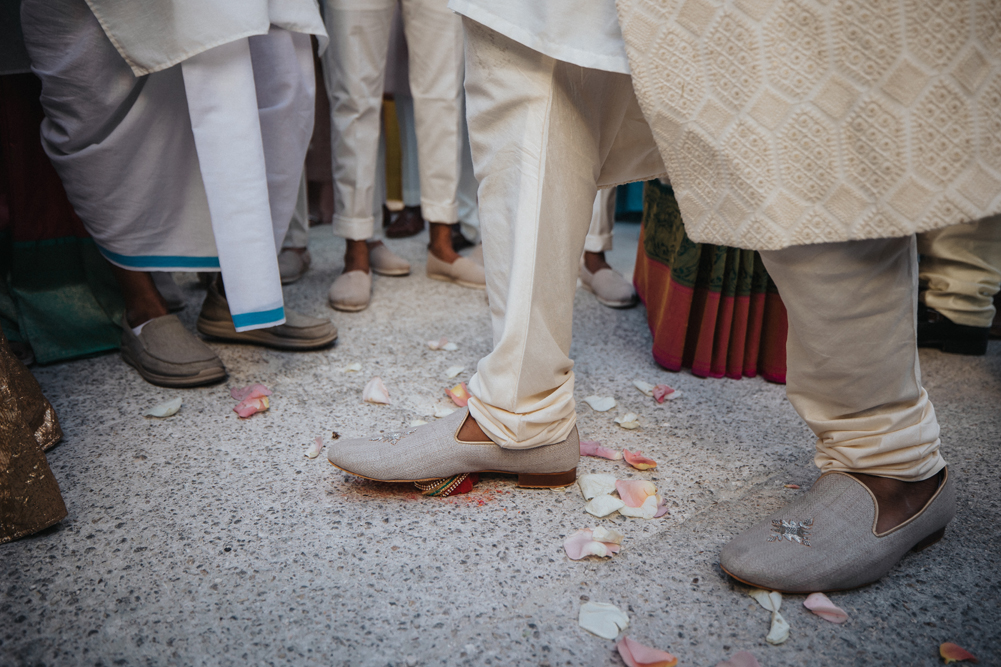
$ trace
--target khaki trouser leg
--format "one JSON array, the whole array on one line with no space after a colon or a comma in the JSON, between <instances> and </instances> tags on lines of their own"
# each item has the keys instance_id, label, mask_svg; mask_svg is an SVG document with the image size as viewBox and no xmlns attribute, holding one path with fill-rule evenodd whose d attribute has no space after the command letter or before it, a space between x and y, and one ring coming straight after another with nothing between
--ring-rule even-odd
<instances>
[{"instance_id":1,"label":"khaki trouser leg","mask_svg":"<svg viewBox=\"0 0 1001 667\"><path fill-rule=\"evenodd\" d=\"M921 296L925 305L936 310L956 324L977 327L989 327L996 312L991 299L1001 289L1001 215L972 222L918 234L918 251L921 255L919 278L929 286Z\"/></svg>"},{"instance_id":2,"label":"khaki trouser leg","mask_svg":"<svg viewBox=\"0 0 1001 667\"><path fill-rule=\"evenodd\" d=\"M916 304L917 262L914 237L799 246L760 253L767 269L779 289L789 318L787 397L818 438L815 461L822 471L852 471L911 481L929 478L946 465L939 453L939 429L934 410L921 383L916 341Z\"/></svg>"}]
</instances>

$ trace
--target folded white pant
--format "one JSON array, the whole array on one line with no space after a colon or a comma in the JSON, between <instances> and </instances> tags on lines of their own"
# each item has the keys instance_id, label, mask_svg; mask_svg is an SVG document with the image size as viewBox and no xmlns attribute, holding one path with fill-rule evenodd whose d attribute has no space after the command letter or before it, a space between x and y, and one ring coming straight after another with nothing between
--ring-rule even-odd
<instances>
[{"instance_id":1,"label":"folded white pant","mask_svg":"<svg viewBox=\"0 0 1001 667\"><path fill-rule=\"evenodd\" d=\"M599 191L594 201L589 229L586 238L584 248L586 252L599 253L610 251L613 246L614 213L616 205L616 188L606 188Z\"/></svg>"}]
</instances>

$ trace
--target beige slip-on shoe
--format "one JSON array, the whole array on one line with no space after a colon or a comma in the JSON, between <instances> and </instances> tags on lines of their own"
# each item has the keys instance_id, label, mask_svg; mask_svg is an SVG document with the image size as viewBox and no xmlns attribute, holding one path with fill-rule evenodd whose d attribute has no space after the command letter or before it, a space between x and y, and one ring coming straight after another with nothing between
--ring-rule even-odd
<instances>
[{"instance_id":1,"label":"beige slip-on shoe","mask_svg":"<svg viewBox=\"0 0 1001 667\"><path fill-rule=\"evenodd\" d=\"M470 260L482 267L484 266L483 251L482 244L477 244L469 253L467 256Z\"/></svg>"},{"instance_id":2,"label":"beige slip-on shoe","mask_svg":"<svg viewBox=\"0 0 1001 667\"><path fill-rule=\"evenodd\" d=\"M941 538L946 526L955 514L955 488L947 469L942 472L938 490L919 513L904 523L882 534L876 534L877 501L865 485L850 475L839 472L826 473L820 477L806 494L741 534L724 547L720 556L720 567L737 580L760 588L790 593L803 593L845 590L873 583L887 573L908 551L926 548Z\"/></svg>"},{"instance_id":3,"label":"beige slip-on shoe","mask_svg":"<svg viewBox=\"0 0 1001 667\"><path fill-rule=\"evenodd\" d=\"M444 418L429 424L399 432L382 433L366 438L342 439L328 445L328 460L337 467L352 474L369 479L388 482L429 482L474 472L494 472L518 474L518 486L532 488L550 488L567 486L576 482L576 470L579 458L579 441L576 426L565 441L530 449L505 449L488 440L484 442L458 441L457 434L468 415L468 409L460 409Z\"/></svg>"},{"instance_id":4,"label":"beige slip-on shoe","mask_svg":"<svg viewBox=\"0 0 1001 667\"><path fill-rule=\"evenodd\" d=\"M337 310L349 312L355 312L363 310L368 307L371 298L372 282L371 272L357 271L344 272L333 281L328 293L328 301L331 307Z\"/></svg>"},{"instance_id":5,"label":"beige slip-on shoe","mask_svg":"<svg viewBox=\"0 0 1001 667\"><path fill-rule=\"evenodd\" d=\"M203 335L214 337L236 342L265 346L283 350L298 351L314 350L328 346L336 340L338 333L336 327L328 320L310 317L285 308L286 323L280 325L251 331L237 332L233 323L227 301L219 292L214 283L208 289L196 326Z\"/></svg>"},{"instance_id":6,"label":"beige slip-on shoe","mask_svg":"<svg viewBox=\"0 0 1001 667\"><path fill-rule=\"evenodd\" d=\"M226 378L227 372L222 362L213 350L185 328L176 315L167 315L152 319L143 326L138 337L123 318L122 324L121 355L124 361L135 368L143 378L152 384L167 387L193 387L217 382Z\"/></svg>"},{"instance_id":7,"label":"beige slip-on shoe","mask_svg":"<svg viewBox=\"0 0 1001 667\"><path fill-rule=\"evenodd\" d=\"M455 283L468 288L485 290L485 277L484 268L466 257L460 257L450 264L438 258L429 250L427 261L427 276L432 279Z\"/></svg>"},{"instance_id":8,"label":"beige slip-on shoe","mask_svg":"<svg viewBox=\"0 0 1001 667\"><path fill-rule=\"evenodd\" d=\"M280 276L281 284L285 285L293 283L302 278L309 268L311 264L311 256L308 250L298 251L301 249L289 248L284 248L279 253L277 258Z\"/></svg>"},{"instance_id":9,"label":"beige slip-on shoe","mask_svg":"<svg viewBox=\"0 0 1001 667\"><path fill-rule=\"evenodd\" d=\"M410 275L411 267L410 263L390 250L385 244L381 243L369 244L369 260L371 269L374 273L385 276L394 277Z\"/></svg>"},{"instance_id":10,"label":"beige slip-on shoe","mask_svg":"<svg viewBox=\"0 0 1001 667\"><path fill-rule=\"evenodd\" d=\"M593 274L588 271L582 257L579 275L582 285L588 290L595 294L598 301L604 305L614 308L627 308L635 306L638 302L638 298L633 287L623 276L611 269L601 269Z\"/></svg>"}]
</instances>

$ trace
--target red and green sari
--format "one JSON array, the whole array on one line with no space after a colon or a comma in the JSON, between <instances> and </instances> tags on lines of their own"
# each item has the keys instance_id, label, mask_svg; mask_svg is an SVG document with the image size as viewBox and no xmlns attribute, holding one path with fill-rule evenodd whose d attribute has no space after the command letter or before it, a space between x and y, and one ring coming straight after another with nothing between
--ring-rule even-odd
<instances>
[{"instance_id":1,"label":"red and green sari","mask_svg":"<svg viewBox=\"0 0 1001 667\"><path fill-rule=\"evenodd\" d=\"M786 371L785 347L787 324L785 307L757 252L728 247L694 243L687 237L672 187L651 180L645 186L641 236L634 273L635 287L647 310L648 323L653 336L653 355L656 362L667 370L678 371L685 367L698 377L753 377L760 373L768 381L784 383Z\"/></svg>"}]
</instances>

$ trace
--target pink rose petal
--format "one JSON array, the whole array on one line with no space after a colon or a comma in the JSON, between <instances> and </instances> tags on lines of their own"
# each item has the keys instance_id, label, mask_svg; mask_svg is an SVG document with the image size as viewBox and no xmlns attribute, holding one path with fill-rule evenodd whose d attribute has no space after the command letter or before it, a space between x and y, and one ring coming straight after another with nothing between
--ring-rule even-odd
<instances>
[{"instance_id":1,"label":"pink rose petal","mask_svg":"<svg viewBox=\"0 0 1001 667\"><path fill-rule=\"evenodd\" d=\"M367 384L363 390L362 397L363 401L378 404L389 404L390 400L388 395L388 391L380 377L373 377Z\"/></svg>"},{"instance_id":2,"label":"pink rose petal","mask_svg":"<svg viewBox=\"0 0 1001 667\"><path fill-rule=\"evenodd\" d=\"M732 656L730 659L719 662L715 667L761 667L760 664L752 654L746 651L740 651Z\"/></svg>"},{"instance_id":3,"label":"pink rose petal","mask_svg":"<svg viewBox=\"0 0 1001 667\"><path fill-rule=\"evenodd\" d=\"M669 512L666 502L662 497L659 501L656 513L655 512L654 518L659 518L668 514Z\"/></svg>"},{"instance_id":4,"label":"pink rose petal","mask_svg":"<svg viewBox=\"0 0 1001 667\"><path fill-rule=\"evenodd\" d=\"M626 462L636 469L645 470L655 468L657 465L656 461L644 456L639 452L632 453L628 450L623 450L623 456Z\"/></svg>"},{"instance_id":5,"label":"pink rose petal","mask_svg":"<svg viewBox=\"0 0 1001 667\"><path fill-rule=\"evenodd\" d=\"M827 596L820 592L810 594L803 602L805 607L822 618L833 623L839 624L848 620L848 616L845 611L833 604Z\"/></svg>"},{"instance_id":6,"label":"pink rose petal","mask_svg":"<svg viewBox=\"0 0 1001 667\"><path fill-rule=\"evenodd\" d=\"M271 395L272 393L267 387L259 383L255 383L244 387L231 389L231 397L235 400L242 401L248 398L257 398Z\"/></svg>"},{"instance_id":7,"label":"pink rose petal","mask_svg":"<svg viewBox=\"0 0 1001 667\"><path fill-rule=\"evenodd\" d=\"M667 385L660 384L655 386L653 390L653 396L657 401L658 403L662 403L666 400L669 400L669 396L675 392L675 390Z\"/></svg>"},{"instance_id":8,"label":"pink rose petal","mask_svg":"<svg viewBox=\"0 0 1001 667\"><path fill-rule=\"evenodd\" d=\"M564 543L564 548L568 557L573 560L579 560L584 558L589 555L593 555L601 557L607 557L619 552L621 548L619 544L598 542L592 539L593 535L592 529L581 529L570 536Z\"/></svg>"},{"instance_id":9,"label":"pink rose petal","mask_svg":"<svg viewBox=\"0 0 1001 667\"><path fill-rule=\"evenodd\" d=\"M269 399L265 396L244 399L232 409L242 418L247 418L256 413L265 411L269 409Z\"/></svg>"},{"instance_id":10,"label":"pink rose petal","mask_svg":"<svg viewBox=\"0 0 1001 667\"><path fill-rule=\"evenodd\" d=\"M622 458L622 453L616 450L604 447L597 441L580 440L580 455L604 458L610 460L618 460Z\"/></svg>"},{"instance_id":11,"label":"pink rose petal","mask_svg":"<svg viewBox=\"0 0 1001 667\"><path fill-rule=\"evenodd\" d=\"M674 667L679 660L672 654L646 646L626 636L621 639L617 644L618 651L623 660L628 667Z\"/></svg>"},{"instance_id":12,"label":"pink rose petal","mask_svg":"<svg viewBox=\"0 0 1001 667\"><path fill-rule=\"evenodd\" d=\"M957 645L951 642L945 642L940 645L940 655L944 660L945 664L949 664L953 662L964 661L968 661L974 663L979 663L979 660L969 652Z\"/></svg>"},{"instance_id":13,"label":"pink rose petal","mask_svg":"<svg viewBox=\"0 0 1001 667\"><path fill-rule=\"evenodd\" d=\"M465 383L461 383L446 391L446 392L455 404L460 407L465 407L471 397L471 396Z\"/></svg>"},{"instance_id":14,"label":"pink rose petal","mask_svg":"<svg viewBox=\"0 0 1001 667\"><path fill-rule=\"evenodd\" d=\"M627 506L635 508L641 507L648 497L656 495L656 488L654 484L648 481L642 480L617 480L615 484L618 493L621 499Z\"/></svg>"}]
</instances>

